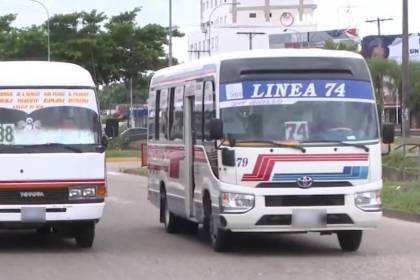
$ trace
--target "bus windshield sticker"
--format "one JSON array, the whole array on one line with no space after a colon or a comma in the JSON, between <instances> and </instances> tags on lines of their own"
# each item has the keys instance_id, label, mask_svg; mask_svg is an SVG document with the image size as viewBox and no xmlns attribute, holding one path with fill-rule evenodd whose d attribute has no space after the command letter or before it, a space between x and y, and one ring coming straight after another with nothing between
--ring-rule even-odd
<instances>
[{"instance_id":1,"label":"bus windshield sticker","mask_svg":"<svg viewBox=\"0 0 420 280\"><path fill-rule=\"evenodd\" d=\"M308 127L308 123L306 122L286 122L285 124L286 132L285 130L286 140L289 141L304 141L308 139L309 137Z\"/></svg>"},{"instance_id":2,"label":"bus windshield sticker","mask_svg":"<svg viewBox=\"0 0 420 280\"><path fill-rule=\"evenodd\" d=\"M13 124L1 124L0 122L0 145L12 145L14 144L15 134L15 125Z\"/></svg>"},{"instance_id":3,"label":"bus windshield sticker","mask_svg":"<svg viewBox=\"0 0 420 280\"><path fill-rule=\"evenodd\" d=\"M237 83L233 84L230 84L226 85L226 100L235 100L242 99L244 98L243 93L243 87L242 83Z\"/></svg>"},{"instance_id":4,"label":"bus windshield sticker","mask_svg":"<svg viewBox=\"0 0 420 280\"><path fill-rule=\"evenodd\" d=\"M28 114L44 108L68 106L69 107L76 107L89 109L97 113L98 112L95 93L94 90L86 89L14 89L10 90L0 90L0 108L11 109L24 112Z\"/></svg>"},{"instance_id":5,"label":"bus windshield sticker","mask_svg":"<svg viewBox=\"0 0 420 280\"><path fill-rule=\"evenodd\" d=\"M342 100L373 103L375 102L371 83L367 81L341 80L295 80L291 81L246 81L239 83L221 85L220 90L220 96L221 108L245 106L249 106L287 104L293 104L300 101L308 101L312 100L323 101L340 101Z\"/></svg>"}]
</instances>

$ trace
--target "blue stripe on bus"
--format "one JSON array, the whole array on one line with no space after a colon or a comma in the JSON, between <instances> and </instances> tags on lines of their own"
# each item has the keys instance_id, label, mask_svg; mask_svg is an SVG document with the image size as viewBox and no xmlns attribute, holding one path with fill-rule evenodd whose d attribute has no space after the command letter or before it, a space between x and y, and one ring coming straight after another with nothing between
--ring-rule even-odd
<instances>
[{"instance_id":1,"label":"blue stripe on bus","mask_svg":"<svg viewBox=\"0 0 420 280\"><path fill-rule=\"evenodd\" d=\"M292 182L296 182L300 178L305 176L310 177L315 181L325 181L348 180L364 180L368 178L368 167L360 166L356 166L352 167L344 167L343 172L339 173L310 173L288 174L284 174L276 173L273 177L272 181Z\"/></svg>"}]
</instances>

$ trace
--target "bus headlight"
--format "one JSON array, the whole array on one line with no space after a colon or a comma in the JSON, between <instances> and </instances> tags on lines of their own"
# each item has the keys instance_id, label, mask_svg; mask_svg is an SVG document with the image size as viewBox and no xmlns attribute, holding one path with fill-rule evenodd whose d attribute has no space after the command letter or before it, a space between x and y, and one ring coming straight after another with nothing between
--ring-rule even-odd
<instances>
[{"instance_id":1,"label":"bus headlight","mask_svg":"<svg viewBox=\"0 0 420 280\"><path fill-rule=\"evenodd\" d=\"M355 198L355 203L357 207L364 211L379 211L382 209L382 205L381 192L380 190L376 191L373 191L361 193L356 193Z\"/></svg>"},{"instance_id":2,"label":"bus headlight","mask_svg":"<svg viewBox=\"0 0 420 280\"><path fill-rule=\"evenodd\" d=\"M68 197L69 195L69 200L77 200L86 199L97 198L97 186L83 186L79 187L70 187L69 190Z\"/></svg>"},{"instance_id":3,"label":"bus headlight","mask_svg":"<svg viewBox=\"0 0 420 280\"><path fill-rule=\"evenodd\" d=\"M242 213L246 212L250 210L254 207L255 199L254 195L245 194L231 193L221 193L221 211L224 213Z\"/></svg>"}]
</instances>

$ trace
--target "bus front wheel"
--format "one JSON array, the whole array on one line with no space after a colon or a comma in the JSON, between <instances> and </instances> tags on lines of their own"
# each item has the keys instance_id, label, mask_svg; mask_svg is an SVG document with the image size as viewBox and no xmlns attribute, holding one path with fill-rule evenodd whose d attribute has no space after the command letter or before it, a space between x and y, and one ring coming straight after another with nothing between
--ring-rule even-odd
<instances>
[{"instance_id":1,"label":"bus front wheel","mask_svg":"<svg viewBox=\"0 0 420 280\"><path fill-rule=\"evenodd\" d=\"M85 222L87 223L82 223L77 225L74 227L74 231L76 242L77 245L82 248L91 248L93 244L95 235L95 222Z\"/></svg>"},{"instance_id":2,"label":"bus front wheel","mask_svg":"<svg viewBox=\"0 0 420 280\"><path fill-rule=\"evenodd\" d=\"M358 230L354 231L343 231L337 232L337 235L340 246L343 251L350 252L354 252L358 250L361 244L363 233L362 231Z\"/></svg>"},{"instance_id":3,"label":"bus front wheel","mask_svg":"<svg viewBox=\"0 0 420 280\"><path fill-rule=\"evenodd\" d=\"M212 208L210 199L207 197L205 197L204 202L204 210L205 214L204 221L204 230L210 239L211 245L214 251L219 252L225 252L229 250L231 232L220 228L217 222L217 217L212 214Z\"/></svg>"}]
</instances>

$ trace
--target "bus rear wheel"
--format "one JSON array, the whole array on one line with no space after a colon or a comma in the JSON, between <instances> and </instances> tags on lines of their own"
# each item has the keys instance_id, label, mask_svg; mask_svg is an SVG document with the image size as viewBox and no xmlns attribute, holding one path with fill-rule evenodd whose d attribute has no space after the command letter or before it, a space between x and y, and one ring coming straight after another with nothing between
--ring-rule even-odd
<instances>
[{"instance_id":1,"label":"bus rear wheel","mask_svg":"<svg viewBox=\"0 0 420 280\"><path fill-rule=\"evenodd\" d=\"M180 231L181 225L181 219L175 215L169 210L167 197L165 191L161 191L161 201L160 203L161 221L164 225L166 232L171 233L177 233Z\"/></svg>"},{"instance_id":2,"label":"bus rear wheel","mask_svg":"<svg viewBox=\"0 0 420 280\"><path fill-rule=\"evenodd\" d=\"M337 232L337 235L340 246L343 251L350 252L354 252L358 250L361 244L363 233L363 232L359 230L357 231L343 231Z\"/></svg>"}]
</instances>

